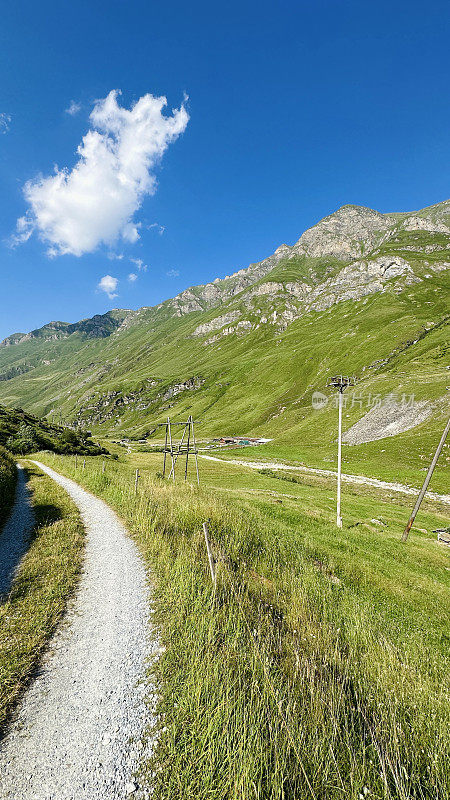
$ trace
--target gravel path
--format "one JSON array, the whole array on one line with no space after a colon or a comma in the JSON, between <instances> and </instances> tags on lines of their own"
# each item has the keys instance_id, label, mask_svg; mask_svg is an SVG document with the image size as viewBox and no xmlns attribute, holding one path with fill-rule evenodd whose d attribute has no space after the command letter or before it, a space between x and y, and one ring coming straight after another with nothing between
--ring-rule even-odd
<instances>
[{"instance_id":1,"label":"gravel path","mask_svg":"<svg viewBox=\"0 0 450 800\"><path fill-rule=\"evenodd\" d=\"M33 514L30 499L30 495L26 485L24 469L18 465L17 482L14 505L10 516L0 533L0 595L6 594L10 588L19 562L27 547L33 524Z\"/></svg>"},{"instance_id":2,"label":"gravel path","mask_svg":"<svg viewBox=\"0 0 450 800\"><path fill-rule=\"evenodd\" d=\"M282 470L299 471L308 474L314 474L327 477L337 478L337 472L331 470L327 470L309 467L302 465L293 466L278 462L255 462L241 460L220 458L207 455L199 454L200 457L208 460L256 469L266 468L276 470L284 469ZM364 476L342 473L342 481L354 484L371 486L393 492L414 496L419 495L419 490L399 483L392 483L373 478L369 478ZM450 495L445 495L427 491L426 498L450 505Z\"/></svg>"},{"instance_id":3,"label":"gravel path","mask_svg":"<svg viewBox=\"0 0 450 800\"><path fill-rule=\"evenodd\" d=\"M115 515L106 504L39 462L34 462L67 491L80 509L87 534L85 562L79 589L65 619L52 641L36 678L24 696L14 720L0 746L0 800L114 800L133 795L136 788L133 777L142 755L141 733L151 719L151 713L145 703L146 690L143 680L147 657L156 652L157 643L148 626L149 596L145 570L136 547Z\"/></svg>"}]
</instances>

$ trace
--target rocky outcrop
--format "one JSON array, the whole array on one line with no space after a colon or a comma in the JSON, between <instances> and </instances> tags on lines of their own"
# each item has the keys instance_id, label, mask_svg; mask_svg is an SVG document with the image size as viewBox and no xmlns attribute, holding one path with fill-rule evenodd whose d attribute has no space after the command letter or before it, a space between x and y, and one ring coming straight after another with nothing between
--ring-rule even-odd
<instances>
[{"instance_id":1,"label":"rocky outcrop","mask_svg":"<svg viewBox=\"0 0 450 800\"><path fill-rule=\"evenodd\" d=\"M193 331L193 336L200 336L208 334L213 331L221 328L235 321L241 316L241 311L235 310L219 316L209 322L200 325Z\"/></svg>"},{"instance_id":2,"label":"rocky outcrop","mask_svg":"<svg viewBox=\"0 0 450 800\"><path fill-rule=\"evenodd\" d=\"M357 445L393 436L416 427L427 419L432 413L431 405L425 401L417 402L407 396L403 401L394 399L381 401L369 411L343 435L343 443L350 445Z\"/></svg>"},{"instance_id":3,"label":"rocky outcrop","mask_svg":"<svg viewBox=\"0 0 450 800\"><path fill-rule=\"evenodd\" d=\"M82 320L72 324L59 321L53 321L42 327L34 330L26 334L14 334L6 338L0 343L0 347L8 347L14 345L18 345L34 339L42 341L56 341L69 336L75 333L79 333L85 338L89 339L96 338L105 338L111 335L121 324L123 320L130 312L127 310L116 310L100 315L94 315L94 317Z\"/></svg>"}]
</instances>

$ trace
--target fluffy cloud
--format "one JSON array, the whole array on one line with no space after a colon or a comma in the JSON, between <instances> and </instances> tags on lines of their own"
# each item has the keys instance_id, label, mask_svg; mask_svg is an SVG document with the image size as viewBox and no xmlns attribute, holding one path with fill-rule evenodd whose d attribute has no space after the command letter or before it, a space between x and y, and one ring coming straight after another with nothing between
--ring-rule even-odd
<instances>
[{"instance_id":1,"label":"fluffy cloud","mask_svg":"<svg viewBox=\"0 0 450 800\"><path fill-rule=\"evenodd\" d=\"M98 284L98 289L106 293L110 299L112 299L118 296L116 291L118 284L118 279L114 277L109 275L104 275L101 279Z\"/></svg>"},{"instance_id":2,"label":"fluffy cloud","mask_svg":"<svg viewBox=\"0 0 450 800\"><path fill-rule=\"evenodd\" d=\"M146 272L149 266L145 264L142 260L143 259L130 258L130 262L134 263L138 270L139 271Z\"/></svg>"},{"instance_id":3,"label":"fluffy cloud","mask_svg":"<svg viewBox=\"0 0 450 800\"><path fill-rule=\"evenodd\" d=\"M68 115L75 116L81 109L81 104L76 102L73 100L71 100L69 107L65 109L65 113L70 114Z\"/></svg>"},{"instance_id":4,"label":"fluffy cloud","mask_svg":"<svg viewBox=\"0 0 450 800\"><path fill-rule=\"evenodd\" d=\"M129 273L128 277L128 281L132 283L134 283L137 279L137 274L132 272L133 273Z\"/></svg>"},{"instance_id":5,"label":"fluffy cloud","mask_svg":"<svg viewBox=\"0 0 450 800\"><path fill-rule=\"evenodd\" d=\"M167 103L166 98L145 94L128 110L118 104L118 91L111 91L106 98L97 101L90 116L91 126L78 148L78 160L72 170L55 168L55 175L28 181L24 188L24 194L29 206L27 214L18 220L15 243L25 241L35 230L48 246L48 254L52 256L67 254L78 256L93 251L101 244L112 246L120 237L131 244L139 238L139 224L133 219L145 196L154 193L156 189L155 167L167 148L186 128L189 117L184 105L173 111L171 116L165 116L162 112Z\"/></svg>"},{"instance_id":6,"label":"fluffy cloud","mask_svg":"<svg viewBox=\"0 0 450 800\"><path fill-rule=\"evenodd\" d=\"M3 112L0 112L0 133L3 134L8 133L11 120L11 116L10 115Z\"/></svg>"}]
</instances>

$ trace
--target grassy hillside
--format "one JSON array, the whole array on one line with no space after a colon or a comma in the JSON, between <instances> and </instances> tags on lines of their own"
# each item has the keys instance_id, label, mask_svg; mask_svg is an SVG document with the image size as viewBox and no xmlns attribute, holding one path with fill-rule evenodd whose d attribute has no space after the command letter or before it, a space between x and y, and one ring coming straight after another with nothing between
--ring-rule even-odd
<instances>
[{"instance_id":1,"label":"grassy hillside","mask_svg":"<svg viewBox=\"0 0 450 800\"><path fill-rule=\"evenodd\" d=\"M345 207L306 233L293 248L285 247L268 259L224 280L192 289L156 307L118 314L121 323L101 338L90 338L81 327L59 339L43 334L0 349L0 374L12 376L0 382L0 399L10 405L20 404L41 415L57 409L68 419L77 420L106 438L125 434L138 437L149 433L168 414L179 420L191 413L201 422L200 437L231 433L263 436L274 439L264 453L303 460L318 467L335 458L336 417L330 403L320 411L312 409L312 392L325 390L327 376L341 371L358 376L357 398L349 398L344 418L345 431L371 410L376 396L394 395L398 402L427 404L429 414L420 424L394 437L357 444L346 449L347 470L371 470L385 477L394 477L401 471L403 479L419 485L421 472L448 414L449 352L450 247L449 202L413 214L384 215L355 207Z\"/></svg>"},{"instance_id":2,"label":"grassy hillside","mask_svg":"<svg viewBox=\"0 0 450 800\"><path fill-rule=\"evenodd\" d=\"M0 406L0 444L7 448L12 453L22 455L41 449L45 449L59 453L76 453L84 455L99 455L108 451L94 443L89 433L80 432L50 423L45 419L40 419L26 412L19 408L9 409Z\"/></svg>"}]
</instances>

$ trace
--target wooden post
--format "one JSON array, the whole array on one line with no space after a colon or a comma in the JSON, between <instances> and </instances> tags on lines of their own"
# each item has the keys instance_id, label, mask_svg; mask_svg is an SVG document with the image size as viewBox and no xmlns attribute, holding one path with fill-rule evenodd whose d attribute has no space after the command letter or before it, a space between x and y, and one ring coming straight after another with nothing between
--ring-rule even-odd
<instances>
[{"instance_id":1,"label":"wooden post","mask_svg":"<svg viewBox=\"0 0 450 800\"><path fill-rule=\"evenodd\" d=\"M169 474L169 480L172 474L173 480L174 483L175 481L174 457L173 455L173 446L171 432L171 428L170 419L168 416L168 432L170 448L171 458L171 471Z\"/></svg>"},{"instance_id":2,"label":"wooden post","mask_svg":"<svg viewBox=\"0 0 450 800\"><path fill-rule=\"evenodd\" d=\"M189 450L190 446L191 424L192 416L189 416L188 421L188 434L187 445L186 454L185 475L185 481L187 480L188 466Z\"/></svg>"},{"instance_id":3,"label":"wooden post","mask_svg":"<svg viewBox=\"0 0 450 800\"><path fill-rule=\"evenodd\" d=\"M215 561L210 545L208 534L208 523L204 522L202 527L203 527L204 534L207 551L208 557L211 576L215 592L216 588L216 580Z\"/></svg>"},{"instance_id":4,"label":"wooden post","mask_svg":"<svg viewBox=\"0 0 450 800\"><path fill-rule=\"evenodd\" d=\"M173 457L172 455L172 467L170 472L169 477L173 476L173 480L175 481L175 469L178 458L181 452L187 427L187 422L184 427L183 434L181 439L178 445L177 451Z\"/></svg>"},{"instance_id":5,"label":"wooden post","mask_svg":"<svg viewBox=\"0 0 450 800\"><path fill-rule=\"evenodd\" d=\"M139 473L139 469L136 469L135 478L134 491L137 495L138 483L140 475Z\"/></svg>"},{"instance_id":6,"label":"wooden post","mask_svg":"<svg viewBox=\"0 0 450 800\"><path fill-rule=\"evenodd\" d=\"M197 482L199 486L199 476L198 463L197 452L195 436L194 423L192 416L191 415L192 431L192 435L194 447L194 451L196 470Z\"/></svg>"},{"instance_id":7,"label":"wooden post","mask_svg":"<svg viewBox=\"0 0 450 800\"><path fill-rule=\"evenodd\" d=\"M402 536L402 541L406 542L410 531L426 491L445 441L450 428L450 416L449 418L437 448L420 492L411 515Z\"/></svg>"},{"instance_id":8,"label":"wooden post","mask_svg":"<svg viewBox=\"0 0 450 800\"><path fill-rule=\"evenodd\" d=\"M164 452L163 473L163 477L165 477L166 465L167 446L168 442L168 433L169 417L168 417L165 429L165 439Z\"/></svg>"},{"instance_id":9,"label":"wooden post","mask_svg":"<svg viewBox=\"0 0 450 800\"><path fill-rule=\"evenodd\" d=\"M337 510L336 523L338 528L342 528L341 507L341 461L342 439L342 416L343 394L343 387L339 387L339 412L338 435L338 465L337 488Z\"/></svg>"}]
</instances>

